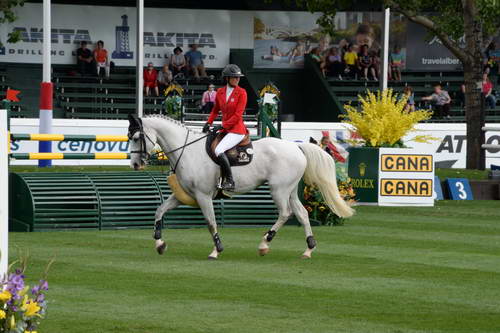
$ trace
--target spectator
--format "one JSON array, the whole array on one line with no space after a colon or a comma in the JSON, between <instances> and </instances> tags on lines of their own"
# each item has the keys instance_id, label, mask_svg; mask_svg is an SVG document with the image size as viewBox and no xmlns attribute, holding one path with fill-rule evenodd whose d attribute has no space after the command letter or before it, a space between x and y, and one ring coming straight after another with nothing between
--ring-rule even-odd
<instances>
[{"instance_id":1,"label":"spectator","mask_svg":"<svg viewBox=\"0 0 500 333\"><path fill-rule=\"evenodd\" d=\"M358 63L360 70L360 75L363 75L363 80L368 80L368 73L370 69L375 80L377 80L373 66L372 60L373 60L368 51L368 45L363 45L359 54L358 55Z\"/></svg>"},{"instance_id":2,"label":"spectator","mask_svg":"<svg viewBox=\"0 0 500 333\"><path fill-rule=\"evenodd\" d=\"M461 84L460 89L456 94L456 99L458 107L459 106L464 106L465 104L465 84Z\"/></svg>"},{"instance_id":3,"label":"spectator","mask_svg":"<svg viewBox=\"0 0 500 333\"><path fill-rule=\"evenodd\" d=\"M329 76L337 77L341 80L342 80L342 76L340 75L343 73L344 67L341 56L338 51L338 48L334 47L332 47L326 56L325 60L325 64L326 72L327 70Z\"/></svg>"},{"instance_id":4,"label":"spectator","mask_svg":"<svg viewBox=\"0 0 500 333\"><path fill-rule=\"evenodd\" d=\"M99 77L100 73L100 69L103 68L105 69L105 74L106 78L109 78L110 74L110 65L107 50L102 47L104 47L104 43L101 39L97 42L97 46L93 53L96 64L97 74Z\"/></svg>"},{"instance_id":5,"label":"spectator","mask_svg":"<svg viewBox=\"0 0 500 333\"><path fill-rule=\"evenodd\" d=\"M407 112L414 112L415 110L415 105L413 89L412 90L411 86L406 86L403 91L403 95L407 98L407 101L404 110Z\"/></svg>"},{"instance_id":6,"label":"spectator","mask_svg":"<svg viewBox=\"0 0 500 333\"><path fill-rule=\"evenodd\" d=\"M497 57L495 57L496 49L496 44L493 40L487 48L485 52L485 58L484 65L485 63L484 71L488 73L491 71L496 72L494 71L495 67L497 69L497 73L500 74L500 66L497 61L496 62Z\"/></svg>"},{"instance_id":7,"label":"spectator","mask_svg":"<svg viewBox=\"0 0 500 333\"><path fill-rule=\"evenodd\" d=\"M77 49L77 63L78 69L81 75L91 74L94 73L94 66L92 65L93 59L92 53L87 47L87 42L83 40L80 44L80 48Z\"/></svg>"},{"instance_id":8,"label":"spectator","mask_svg":"<svg viewBox=\"0 0 500 333\"><path fill-rule=\"evenodd\" d=\"M145 96L150 96L150 89L154 88L156 96L159 96L158 84L157 80L158 76L156 69L154 67L152 62L148 62L148 66L144 71L143 75L144 85Z\"/></svg>"},{"instance_id":9,"label":"spectator","mask_svg":"<svg viewBox=\"0 0 500 333\"><path fill-rule=\"evenodd\" d=\"M353 46L351 43L348 47L348 51L345 53L344 58L345 63L347 67L346 70L351 78L355 78L357 73L357 68L356 64L358 59L358 55L353 50Z\"/></svg>"},{"instance_id":10,"label":"spectator","mask_svg":"<svg viewBox=\"0 0 500 333\"><path fill-rule=\"evenodd\" d=\"M180 73L181 73L185 76L187 76L187 64L182 50L179 46L174 49L174 53L170 58L170 68L172 72L174 78Z\"/></svg>"},{"instance_id":11,"label":"spectator","mask_svg":"<svg viewBox=\"0 0 500 333\"><path fill-rule=\"evenodd\" d=\"M203 93L201 103L201 109L203 113L210 113L214 105L216 96L215 86L211 83L208 87L208 90Z\"/></svg>"},{"instance_id":12,"label":"spectator","mask_svg":"<svg viewBox=\"0 0 500 333\"><path fill-rule=\"evenodd\" d=\"M169 86L173 79L173 77L172 73L169 69L169 67L166 63L162 68L162 70L158 73L158 77L157 79L159 87L162 92L166 89L165 88Z\"/></svg>"},{"instance_id":13,"label":"spectator","mask_svg":"<svg viewBox=\"0 0 500 333\"><path fill-rule=\"evenodd\" d=\"M311 57L318 65L323 75L324 77L325 75L325 63L322 58L320 54L320 50L319 47L316 47L312 49L310 53Z\"/></svg>"},{"instance_id":14,"label":"spectator","mask_svg":"<svg viewBox=\"0 0 500 333\"><path fill-rule=\"evenodd\" d=\"M394 48L394 52L392 52L390 56L391 60L391 66L392 76L394 80L401 81L401 68L403 67L404 63L403 55L399 46L395 46Z\"/></svg>"},{"instance_id":15,"label":"spectator","mask_svg":"<svg viewBox=\"0 0 500 333\"><path fill-rule=\"evenodd\" d=\"M192 44L191 46L191 50L186 53L186 58L190 69L193 73L194 76L196 80L200 80L200 76L205 78L207 76L204 65L203 60L203 56L201 52L197 50L198 46L197 44Z\"/></svg>"},{"instance_id":16,"label":"spectator","mask_svg":"<svg viewBox=\"0 0 500 333\"><path fill-rule=\"evenodd\" d=\"M449 111L450 113L450 107L451 99L447 91L443 90L440 84L436 84L434 87L434 92L431 96L422 97L422 101L431 101L434 105L434 111L437 118L450 118Z\"/></svg>"},{"instance_id":17,"label":"spectator","mask_svg":"<svg viewBox=\"0 0 500 333\"><path fill-rule=\"evenodd\" d=\"M494 94L493 93L493 85L489 78L488 79L488 74L484 73L483 75L482 86L482 92L486 103L489 108L494 109L496 106L496 98Z\"/></svg>"}]
</instances>

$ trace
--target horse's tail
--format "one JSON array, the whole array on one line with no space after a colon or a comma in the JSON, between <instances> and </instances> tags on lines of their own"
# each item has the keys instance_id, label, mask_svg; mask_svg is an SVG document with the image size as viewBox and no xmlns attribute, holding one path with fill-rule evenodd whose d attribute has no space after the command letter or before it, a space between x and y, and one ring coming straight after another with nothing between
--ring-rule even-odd
<instances>
[{"instance_id":1,"label":"horse's tail","mask_svg":"<svg viewBox=\"0 0 500 333\"><path fill-rule=\"evenodd\" d=\"M339 192L336 179L336 168L334 159L318 146L310 143L302 143L298 146L303 152L307 160L307 166L304 175L304 180L307 185L316 185L322 194L326 203L331 210L333 212L340 217L351 217L355 211L351 208L349 204L344 201Z\"/></svg>"}]
</instances>

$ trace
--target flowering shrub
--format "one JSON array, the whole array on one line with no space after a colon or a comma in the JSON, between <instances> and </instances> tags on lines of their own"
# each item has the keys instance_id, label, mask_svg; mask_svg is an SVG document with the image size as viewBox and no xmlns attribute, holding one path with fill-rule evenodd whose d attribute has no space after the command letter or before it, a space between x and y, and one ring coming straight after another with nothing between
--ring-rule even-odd
<instances>
[{"instance_id":1,"label":"flowering shrub","mask_svg":"<svg viewBox=\"0 0 500 333\"><path fill-rule=\"evenodd\" d=\"M40 280L39 284L30 289L25 283L25 276L21 270L17 270L7 275L0 283L0 312L0 332L4 333L35 333L40 322L44 317L46 310L45 292L48 290L48 283L44 280Z\"/></svg>"},{"instance_id":2,"label":"flowering shrub","mask_svg":"<svg viewBox=\"0 0 500 333\"><path fill-rule=\"evenodd\" d=\"M314 186L305 186L304 191L304 197L305 201L304 206L308 211L310 218L320 221L324 225L339 225L343 223L343 219L332 212L325 202L319 190ZM354 203L355 199L355 194L350 180L348 177L345 181L337 180L339 191L343 199L350 204Z\"/></svg>"},{"instance_id":3,"label":"flowering shrub","mask_svg":"<svg viewBox=\"0 0 500 333\"><path fill-rule=\"evenodd\" d=\"M363 144L367 147L404 147L402 139L406 134L414 130L414 126L419 122L431 118L433 112L425 110L419 110L412 112L404 111L408 96L404 94L400 96L393 94L392 89L388 89L381 92L379 91L375 94L367 90L366 97L358 96L361 106L361 111L350 105L345 105L344 107L347 114L341 116L347 119L342 122L352 125L355 129L356 134L360 136L362 140L354 143ZM411 139L418 142L428 142L434 138L422 135Z\"/></svg>"},{"instance_id":4,"label":"flowering shrub","mask_svg":"<svg viewBox=\"0 0 500 333\"><path fill-rule=\"evenodd\" d=\"M178 95L172 95L165 98L165 106L166 114L170 117L176 120L180 120L181 116L182 104L182 97Z\"/></svg>"}]
</instances>

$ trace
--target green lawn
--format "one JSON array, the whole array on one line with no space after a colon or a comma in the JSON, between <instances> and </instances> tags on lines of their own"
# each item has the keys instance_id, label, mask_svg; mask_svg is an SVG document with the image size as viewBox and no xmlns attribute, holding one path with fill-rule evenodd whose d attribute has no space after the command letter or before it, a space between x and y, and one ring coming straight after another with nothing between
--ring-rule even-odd
<instances>
[{"instance_id":1,"label":"green lawn","mask_svg":"<svg viewBox=\"0 0 500 333\"><path fill-rule=\"evenodd\" d=\"M221 229L221 235L226 249L218 261L206 261L212 243L205 229L164 231L170 248L163 257L155 254L150 230L81 232L11 233L11 255L15 258L16 248L31 250L31 265L27 275L34 281L52 256L57 256L50 273L49 314L39 332L103 333L232 332L334 332L385 333L430 332L471 333L500 332L500 205L498 201L448 202L433 208L397 208L357 207L358 213L343 226L314 228L319 247L311 260L300 260L300 254L306 248L302 228L286 227L277 234L269 256L257 257L257 244L265 229Z\"/></svg>"}]
</instances>

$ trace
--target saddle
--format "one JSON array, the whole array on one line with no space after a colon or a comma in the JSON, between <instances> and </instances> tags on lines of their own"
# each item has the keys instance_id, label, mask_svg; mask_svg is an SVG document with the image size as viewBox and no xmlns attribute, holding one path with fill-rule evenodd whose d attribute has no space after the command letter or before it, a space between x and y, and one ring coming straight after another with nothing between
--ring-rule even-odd
<instances>
[{"instance_id":1,"label":"saddle","mask_svg":"<svg viewBox=\"0 0 500 333\"><path fill-rule=\"evenodd\" d=\"M232 148L225 152L229 160L231 166L241 166L249 164L253 158L253 146L249 134L246 134L243 140L236 146ZM215 149L218 144L223 138L227 133L219 133L211 131L207 137L206 146L206 152L214 162L219 165L217 157L215 154Z\"/></svg>"}]
</instances>

